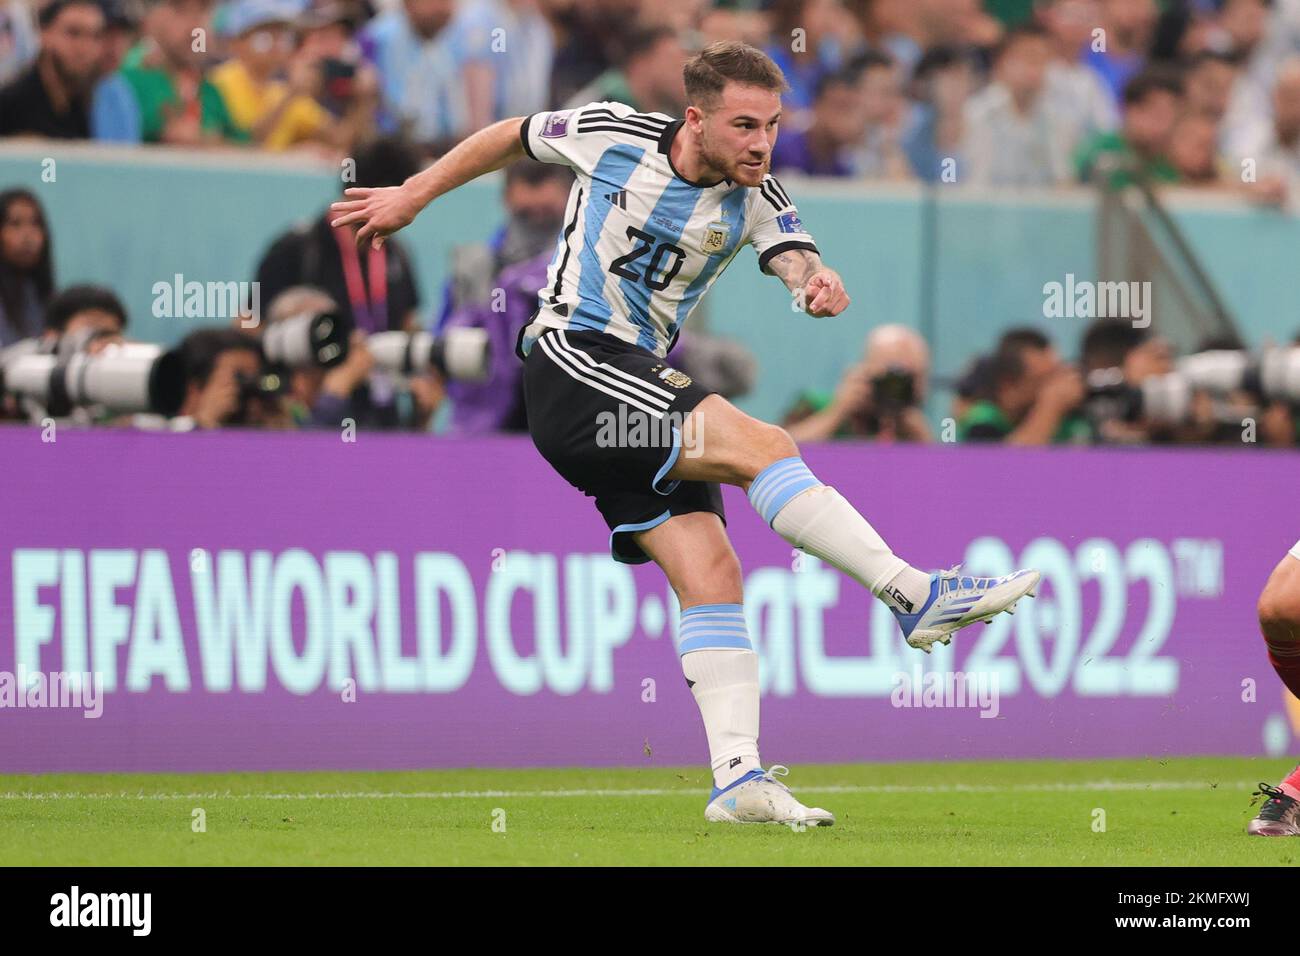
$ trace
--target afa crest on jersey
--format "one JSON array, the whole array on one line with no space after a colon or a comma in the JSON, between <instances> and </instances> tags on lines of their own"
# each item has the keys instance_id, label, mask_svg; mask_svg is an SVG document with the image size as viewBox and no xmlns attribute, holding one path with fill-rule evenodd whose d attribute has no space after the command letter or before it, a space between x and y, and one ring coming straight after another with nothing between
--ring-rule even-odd
<instances>
[{"instance_id":1,"label":"afa crest on jersey","mask_svg":"<svg viewBox=\"0 0 1300 956\"><path fill-rule=\"evenodd\" d=\"M658 377L671 387L678 388L684 388L690 385L692 381L691 377L682 372L668 366L658 373Z\"/></svg>"},{"instance_id":2,"label":"afa crest on jersey","mask_svg":"<svg viewBox=\"0 0 1300 956\"><path fill-rule=\"evenodd\" d=\"M701 247L702 251L707 254L712 255L721 251L726 247L730 232L730 224L720 221L708 223Z\"/></svg>"}]
</instances>

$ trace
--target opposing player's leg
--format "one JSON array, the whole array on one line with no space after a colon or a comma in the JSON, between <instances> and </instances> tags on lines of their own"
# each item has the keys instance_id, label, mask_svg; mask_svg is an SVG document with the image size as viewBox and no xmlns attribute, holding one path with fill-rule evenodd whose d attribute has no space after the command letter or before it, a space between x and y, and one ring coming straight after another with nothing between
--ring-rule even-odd
<instances>
[{"instance_id":1,"label":"opposing player's leg","mask_svg":"<svg viewBox=\"0 0 1300 956\"><path fill-rule=\"evenodd\" d=\"M1289 691L1300 699L1300 542L1291 551L1274 570L1264 588L1258 603L1259 626L1265 641L1270 662ZM1247 834L1263 836L1300 836L1300 766L1298 766L1275 788L1261 782L1257 794L1267 797L1257 815L1248 825Z\"/></svg>"},{"instance_id":2,"label":"opposing player's leg","mask_svg":"<svg viewBox=\"0 0 1300 956\"><path fill-rule=\"evenodd\" d=\"M775 776L786 768L762 769L758 750L759 716L758 658L749 639L743 612L741 567L717 513L701 511L675 516L635 536L638 545L663 569L682 607L679 647L683 672L699 707L709 746L714 785L705 813L706 820L738 823L767 822L812 825L833 825L835 817L824 809L804 807Z\"/></svg>"},{"instance_id":3,"label":"opposing player's leg","mask_svg":"<svg viewBox=\"0 0 1300 956\"><path fill-rule=\"evenodd\" d=\"M783 429L749 417L716 393L699 402L683 425L695 444L688 454L679 455L668 475L674 479L723 482L741 487L769 526L793 545L826 561L863 584L894 611L908 643L929 653L934 642L950 643L952 633L970 624L987 620L1003 611L1011 612L1019 599L1034 592L1040 573L1024 569L1002 577L962 577L956 568L929 575L896 556L867 520L836 490L821 483L805 465L793 440Z\"/></svg>"}]
</instances>

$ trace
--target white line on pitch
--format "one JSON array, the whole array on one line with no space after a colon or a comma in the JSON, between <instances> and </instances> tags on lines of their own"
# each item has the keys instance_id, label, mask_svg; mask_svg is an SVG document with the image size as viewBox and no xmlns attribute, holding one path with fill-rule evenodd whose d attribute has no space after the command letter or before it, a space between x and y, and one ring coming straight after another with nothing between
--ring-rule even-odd
<instances>
[{"instance_id":1,"label":"white line on pitch","mask_svg":"<svg viewBox=\"0 0 1300 956\"><path fill-rule=\"evenodd\" d=\"M337 799L352 800L377 799L435 799L552 798L698 795L705 790L701 788L648 788L384 792L380 791L294 793L223 792L171 793L116 792L101 793L16 791L0 792L0 799L29 800L92 799L186 800L197 799L252 799L285 800ZM796 787L800 792L817 793L902 794L952 794L1121 791L1193 791L1211 789L1208 781L1118 781L1100 780L1002 786L954 784L948 785L808 785ZM1221 783L1216 786L1226 790L1243 790L1255 785L1243 782Z\"/></svg>"}]
</instances>

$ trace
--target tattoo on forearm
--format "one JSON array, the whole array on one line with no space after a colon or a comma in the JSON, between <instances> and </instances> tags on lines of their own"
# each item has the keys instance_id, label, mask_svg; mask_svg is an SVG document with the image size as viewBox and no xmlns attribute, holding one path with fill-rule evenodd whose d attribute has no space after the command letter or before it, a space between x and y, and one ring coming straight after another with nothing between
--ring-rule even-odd
<instances>
[{"instance_id":1,"label":"tattoo on forearm","mask_svg":"<svg viewBox=\"0 0 1300 956\"><path fill-rule=\"evenodd\" d=\"M822 267L821 259L817 253L802 249L777 254L768 262L768 269L782 280L787 287L792 290L802 288L809 278Z\"/></svg>"}]
</instances>

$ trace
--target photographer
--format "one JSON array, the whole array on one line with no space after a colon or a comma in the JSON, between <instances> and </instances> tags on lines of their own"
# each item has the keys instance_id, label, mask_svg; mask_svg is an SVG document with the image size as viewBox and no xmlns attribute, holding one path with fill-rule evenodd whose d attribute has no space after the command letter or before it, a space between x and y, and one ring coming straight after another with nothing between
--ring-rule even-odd
<instances>
[{"instance_id":1,"label":"photographer","mask_svg":"<svg viewBox=\"0 0 1300 956\"><path fill-rule=\"evenodd\" d=\"M1086 382L1086 393L1083 409L1093 428L1096 440L1103 443L1132 444L1174 439L1176 430L1170 423L1153 420L1148 410L1142 407L1140 399L1144 383L1167 375L1174 370L1172 350L1165 340L1152 336L1147 329L1134 327L1131 322L1119 319L1101 319L1092 323L1085 332L1080 351L1080 360ZM1205 410L1201 407L1196 418L1203 419Z\"/></svg>"},{"instance_id":2,"label":"photographer","mask_svg":"<svg viewBox=\"0 0 1300 956\"><path fill-rule=\"evenodd\" d=\"M237 426L266 426L279 424L283 419L277 398L257 386L263 371L262 355L257 339L234 329L221 327L198 329L186 336L179 345L186 380L184 396L178 415L166 424L169 429L179 431Z\"/></svg>"},{"instance_id":3,"label":"photographer","mask_svg":"<svg viewBox=\"0 0 1300 956\"><path fill-rule=\"evenodd\" d=\"M958 423L958 438L962 441L989 441L1015 445L1034 445L1086 441L1089 435L1086 423L1075 413L1084 397L1083 381L1078 371L1064 363L1045 335L1032 328L1006 332L984 371L983 394L967 408Z\"/></svg>"},{"instance_id":4,"label":"photographer","mask_svg":"<svg viewBox=\"0 0 1300 956\"><path fill-rule=\"evenodd\" d=\"M12 350L0 350L0 370L19 354L39 354L57 356L63 360L76 353L96 354L111 342L121 341L127 322L126 311L118 297L106 287L82 284L69 287L51 298L46 307L42 335L15 344ZM0 419L25 419L36 423L50 414L44 403L32 397L0 393ZM57 409L59 416L87 425L108 420L103 408L76 407L71 409Z\"/></svg>"},{"instance_id":5,"label":"photographer","mask_svg":"<svg viewBox=\"0 0 1300 956\"><path fill-rule=\"evenodd\" d=\"M340 317L339 321L347 330L348 346L346 356L342 361L327 367L316 362L294 363L283 372L287 381L287 412L297 428L339 428L342 422L350 418L358 427L381 429L397 427L397 409L390 403L377 404L370 388L370 378L375 369L374 357L367 346L365 333L352 328ZM305 286L289 288L275 297L269 308L270 327L315 316L339 315L338 304L322 290Z\"/></svg>"},{"instance_id":6,"label":"photographer","mask_svg":"<svg viewBox=\"0 0 1300 956\"><path fill-rule=\"evenodd\" d=\"M285 408L293 426L304 428L337 428L348 418L358 427L380 430L427 430L433 415L447 395L442 370L435 362L424 364L429 352L421 351L421 340L426 349L434 347L429 333L384 332L374 337L352 326L334 299L318 287L300 286L285 290L273 299L268 310L269 322L260 328L265 358L284 380L289 395Z\"/></svg>"},{"instance_id":7,"label":"photographer","mask_svg":"<svg viewBox=\"0 0 1300 956\"><path fill-rule=\"evenodd\" d=\"M420 297L410 259L399 239L389 239L381 249L357 249L354 227L332 228L325 210L310 221L298 225L276 238L257 264L256 276L263 302L272 302L285 290L295 286L312 286L323 290L337 305L340 316L352 327L370 333L387 330L415 330ZM377 187L398 185L418 171L417 159L406 144L396 139L380 139L363 148L355 158L355 183L345 182L341 186Z\"/></svg>"},{"instance_id":8,"label":"photographer","mask_svg":"<svg viewBox=\"0 0 1300 956\"><path fill-rule=\"evenodd\" d=\"M833 395L811 392L804 393L782 423L795 441L820 441L835 438L872 438L887 442L932 442L934 438L921 410L927 394L930 359L928 347L923 338L912 329L899 325L885 325L877 328L868 336L865 357L845 373Z\"/></svg>"}]
</instances>

